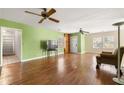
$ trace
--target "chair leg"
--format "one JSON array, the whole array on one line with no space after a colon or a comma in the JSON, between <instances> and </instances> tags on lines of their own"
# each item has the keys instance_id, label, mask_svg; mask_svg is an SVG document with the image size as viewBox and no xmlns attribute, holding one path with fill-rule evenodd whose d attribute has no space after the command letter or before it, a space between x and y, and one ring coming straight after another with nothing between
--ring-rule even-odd
<instances>
[{"instance_id":1,"label":"chair leg","mask_svg":"<svg viewBox=\"0 0 124 93\"><path fill-rule=\"evenodd\" d=\"M96 68L96 69L100 69L100 65L102 65L97 63Z\"/></svg>"},{"instance_id":2,"label":"chair leg","mask_svg":"<svg viewBox=\"0 0 124 93\"><path fill-rule=\"evenodd\" d=\"M120 70L120 76L124 75L123 74L122 70Z\"/></svg>"},{"instance_id":3,"label":"chair leg","mask_svg":"<svg viewBox=\"0 0 124 93\"><path fill-rule=\"evenodd\" d=\"M121 70L120 69L120 78L123 74ZM118 71L117 72L118 74Z\"/></svg>"},{"instance_id":4,"label":"chair leg","mask_svg":"<svg viewBox=\"0 0 124 93\"><path fill-rule=\"evenodd\" d=\"M122 70L120 70L120 77L123 75ZM118 70L117 73L118 75Z\"/></svg>"}]
</instances>

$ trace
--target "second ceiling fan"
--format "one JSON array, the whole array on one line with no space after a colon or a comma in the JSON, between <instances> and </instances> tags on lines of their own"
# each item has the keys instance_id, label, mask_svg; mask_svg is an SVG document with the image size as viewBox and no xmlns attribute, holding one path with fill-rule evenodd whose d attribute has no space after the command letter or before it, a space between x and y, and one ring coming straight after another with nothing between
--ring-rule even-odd
<instances>
[{"instance_id":1,"label":"second ceiling fan","mask_svg":"<svg viewBox=\"0 0 124 93\"><path fill-rule=\"evenodd\" d=\"M46 8L40 8L44 11L41 11L41 14L33 13L35 12L26 11L24 12L35 15L42 17L44 18L40 18L42 19L37 23L41 23L45 20L48 19L54 22L59 23L59 20L56 19L51 17L50 16L54 14L55 12L56 14L56 10L53 8L51 8L48 12L48 9Z\"/></svg>"}]
</instances>

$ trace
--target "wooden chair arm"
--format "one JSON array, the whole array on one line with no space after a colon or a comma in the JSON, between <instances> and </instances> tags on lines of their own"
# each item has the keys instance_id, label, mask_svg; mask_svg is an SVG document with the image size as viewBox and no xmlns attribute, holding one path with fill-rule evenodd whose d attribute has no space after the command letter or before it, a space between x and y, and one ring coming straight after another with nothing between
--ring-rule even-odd
<instances>
[{"instance_id":1,"label":"wooden chair arm","mask_svg":"<svg viewBox=\"0 0 124 93\"><path fill-rule=\"evenodd\" d=\"M100 54L101 57L106 58L117 58L117 56L112 54Z\"/></svg>"},{"instance_id":2,"label":"wooden chair arm","mask_svg":"<svg viewBox=\"0 0 124 93\"><path fill-rule=\"evenodd\" d=\"M102 51L102 54L112 54L112 52L108 52Z\"/></svg>"}]
</instances>

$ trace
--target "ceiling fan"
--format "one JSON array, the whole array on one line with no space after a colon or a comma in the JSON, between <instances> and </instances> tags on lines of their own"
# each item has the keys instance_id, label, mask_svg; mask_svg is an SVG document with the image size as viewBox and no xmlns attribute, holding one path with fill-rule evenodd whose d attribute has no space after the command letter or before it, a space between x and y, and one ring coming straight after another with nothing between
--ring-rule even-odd
<instances>
[{"instance_id":1,"label":"ceiling fan","mask_svg":"<svg viewBox=\"0 0 124 93\"><path fill-rule=\"evenodd\" d=\"M54 22L59 23L59 20L56 19L51 17L50 16L54 14L55 12L56 14L56 10L53 8L51 8L48 12L48 9L46 8L40 8L44 11L41 11L41 14L33 13L35 12L25 11L25 13L27 13L35 15L42 17L44 18L40 18L42 19L37 23L41 23L45 20L48 19Z\"/></svg>"},{"instance_id":2,"label":"ceiling fan","mask_svg":"<svg viewBox=\"0 0 124 93\"><path fill-rule=\"evenodd\" d=\"M89 34L89 32L87 31L82 30L82 28L80 28L79 32L82 34Z\"/></svg>"}]
</instances>

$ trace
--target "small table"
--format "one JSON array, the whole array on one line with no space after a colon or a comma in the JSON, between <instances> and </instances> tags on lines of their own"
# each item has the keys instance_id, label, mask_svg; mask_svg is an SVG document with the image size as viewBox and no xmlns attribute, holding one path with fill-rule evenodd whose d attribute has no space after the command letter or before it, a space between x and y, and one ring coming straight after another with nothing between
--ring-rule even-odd
<instances>
[{"instance_id":1,"label":"small table","mask_svg":"<svg viewBox=\"0 0 124 93\"><path fill-rule=\"evenodd\" d=\"M56 48L52 49L51 47L51 49L47 49L47 57L51 56L50 55L50 52L53 51L55 52L55 55L58 55L58 49Z\"/></svg>"}]
</instances>

